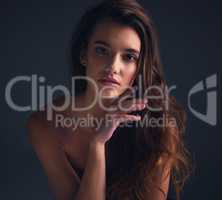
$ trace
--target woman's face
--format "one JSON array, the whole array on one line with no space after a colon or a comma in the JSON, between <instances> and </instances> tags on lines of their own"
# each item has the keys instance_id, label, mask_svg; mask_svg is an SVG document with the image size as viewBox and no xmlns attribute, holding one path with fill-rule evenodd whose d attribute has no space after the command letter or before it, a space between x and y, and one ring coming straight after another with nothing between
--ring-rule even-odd
<instances>
[{"instance_id":1,"label":"woman's face","mask_svg":"<svg viewBox=\"0 0 222 200\"><path fill-rule=\"evenodd\" d=\"M87 77L91 78L97 82L99 92L103 88L102 92L102 96L111 97L117 96L123 92L127 87L132 85L137 67L141 46L141 42L139 36L135 30L128 26L121 25L117 23L110 21L104 21L103 23L99 23L95 28L90 38L85 56L84 58L86 63L86 73ZM101 79L107 79L110 77L114 79L118 82L118 84L114 84L109 81ZM88 84L87 89L88 90L92 91L93 84Z\"/></svg>"}]
</instances>

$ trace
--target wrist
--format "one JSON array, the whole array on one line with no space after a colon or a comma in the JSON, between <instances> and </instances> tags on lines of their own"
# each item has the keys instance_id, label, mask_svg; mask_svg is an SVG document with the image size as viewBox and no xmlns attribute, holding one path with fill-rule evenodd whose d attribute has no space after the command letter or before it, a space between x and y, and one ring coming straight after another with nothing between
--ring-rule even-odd
<instances>
[{"instance_id":1,"label":"wrist","mask_svg":"<svg viewBox=\"0 0 222 200\"><path fill-rule=\"evenodd\" d=\"M98 158L98 156L100 157L105 155L105 144L100 142L96 140L94 140L90 142L89 151L89 153L96 155Z\"/></svg>"},{"instance_id":2,"label":"wrist","mask_svg":"<svg viewBox=\"0 0 222 200\"><path fill-rule=\"evenodd\" d=\"M96 137L92 139L90 143L90 146L93 148L101 149L105 148L105 143L102 142L97 138Z\"/></svg>"},{"instance_id":3,"label":"wrist","mask_svg":"<svg viewBox=\"0 0 222 200\"><path fill-rule=\"evenodd\" d=\"M94 139L94 141L93 139L90 143L90 149L95 149L99 151L103 151L105 148L105 144L100 142L101 141L98 141Z\"/></svg>"}]
</instances>

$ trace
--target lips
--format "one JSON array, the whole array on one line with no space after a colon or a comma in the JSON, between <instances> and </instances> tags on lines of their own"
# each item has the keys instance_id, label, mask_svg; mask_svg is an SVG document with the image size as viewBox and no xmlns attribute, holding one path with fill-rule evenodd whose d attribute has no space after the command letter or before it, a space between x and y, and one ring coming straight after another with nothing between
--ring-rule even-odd
<instances>
[{"instance_id":1,"label":"lips","mask_svg":"<svg viewBox=\"0 0 222 200\"><path fill-rule=\"evenodd\" d=\"M98 80L101 82L106 83L110 84L108 83L113 84L120 85L120 83L115 79L111 77L105 77L101 79Z\"/></svg>"}]
</instances>

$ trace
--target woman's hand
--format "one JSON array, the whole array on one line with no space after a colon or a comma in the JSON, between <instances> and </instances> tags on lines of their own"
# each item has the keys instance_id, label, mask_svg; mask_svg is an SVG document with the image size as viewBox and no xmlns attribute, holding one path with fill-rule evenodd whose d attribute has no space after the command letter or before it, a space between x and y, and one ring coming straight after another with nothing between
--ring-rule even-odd
<instances>
[{"instance_id":1,"label":"woman's hand","mask_svg":"<svg viewBox=\"0 0 222 200\"><path fill-rule=\"evenodd\" d=\"M99 127L96 128L96 133L93 142L99 143L104 145L112 136L115 130L119 125L122 122L136 121L141 120L141 117L136 115L128 114L129 112L141 110L145 108L146 106L147 100L143 99L125 99L133 92L129 89L128 89L122 94L113 102L106 109L105 118L103 118L103 120Z\"/></svg>"}]
</instances>

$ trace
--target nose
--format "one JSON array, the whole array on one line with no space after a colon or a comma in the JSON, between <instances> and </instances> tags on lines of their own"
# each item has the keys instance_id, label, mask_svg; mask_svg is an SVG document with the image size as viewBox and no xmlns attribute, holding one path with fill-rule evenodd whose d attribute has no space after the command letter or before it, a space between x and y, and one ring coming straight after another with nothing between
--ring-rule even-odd
<instances>
[{"instance_id":1,"label":"nose","mask_svg":"<svg viewBox=\"0 0 222 200\"><path fill-rule=\"evenodd\" d=\"M110 72L118 74L120 72L120 68L121 64L119 60L119 56L116 54L117 55L110 56L110 58L105 67L105 71L110 73Z\"/></svg>"}]
</instances>

